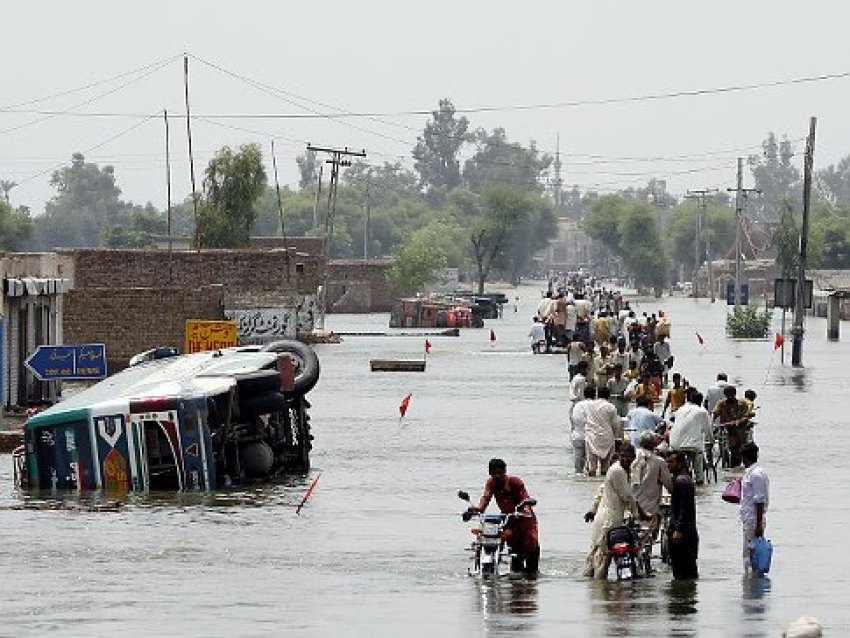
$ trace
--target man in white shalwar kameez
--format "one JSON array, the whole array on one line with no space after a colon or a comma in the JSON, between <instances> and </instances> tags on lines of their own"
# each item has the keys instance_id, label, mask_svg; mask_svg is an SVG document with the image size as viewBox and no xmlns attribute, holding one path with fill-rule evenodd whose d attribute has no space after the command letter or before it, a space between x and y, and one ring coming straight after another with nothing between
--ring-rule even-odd
<instances>
[{"instance_id":1,"label":"man in white shalwar kameez","mask_svg":"<svg viewBox=\"0 0 850 638\"><path fill-rule=\"evenodd\" d=\"M623 524L626 510L636 519L641 515L634 495L629 477L629 470L635 458L635 449L629 444L623 444L619 452L619 462L613 464L607 471L604 482L596 496L590 509L585 516L585 522L593 521L591 544L586 560L584 575L603 580L607 578L611 558L608 554L607 535L610 529Z\"/></svg>"}]
</instances>

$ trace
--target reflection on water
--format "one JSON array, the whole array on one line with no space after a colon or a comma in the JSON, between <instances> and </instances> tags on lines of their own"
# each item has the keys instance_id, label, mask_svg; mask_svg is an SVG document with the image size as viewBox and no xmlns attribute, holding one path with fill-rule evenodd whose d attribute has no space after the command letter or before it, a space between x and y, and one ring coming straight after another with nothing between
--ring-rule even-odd
<instances>
[{"instance_id":1,"label":"reflection on water","mask_svg":"<svg viewBox=\"0 0 850 638\"><path fill-rule=\"evenodd\" d=\"M668 588L667 593L669 598L668 607L668 613L672 621L692 615L697 613L697 591L698 585L697 581L685 580L672 580Z\"/></svg>"},{"instance_id":2,"label":"reflection on water","mask_svg":"<svg viewBox=\"0 0 850 638\"><path fill-rule=\"evenodd\" d=\"M489 632L527 632L535 629L538 609L538 577L512 574L492 579L471 578L473 592L476 596L476 611L481 615L485 628Z\"/></svg>"},{"instance_id":3,"label":"reflection on water","mask_svg":"<svg viewBox=\"0 0 850 638\"><path fill-rule=\"evenodd\" d=\"M769 606L771 587L771 580L767 577L760 578L745 576L742 579L742 586L743 590L742 599L742 607L745 619L753 619L765 616L769 610Z\"/></svg>"},{"instance_id":4,"label":"reflection on water","mask_svg":"<svg viewBox=\"0 0 850 638\"><path fill-rule=\"evenodd\" d=\"M642 619L659 617L661 610L660 601L653 586L656 581L651 579L646 581L640 580L619 582L594 580L588 582L592 603L592 616L599 617L599 624L604 627L604 634L614 636L630 635L627 628L632 627Z\"/></svg>"}]
</instances>

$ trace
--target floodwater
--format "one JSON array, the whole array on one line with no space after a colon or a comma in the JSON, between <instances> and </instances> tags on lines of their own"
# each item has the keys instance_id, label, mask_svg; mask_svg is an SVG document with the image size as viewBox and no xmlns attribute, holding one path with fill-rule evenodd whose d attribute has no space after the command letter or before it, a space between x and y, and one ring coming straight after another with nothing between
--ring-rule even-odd
<instances>
[{"instance_id":1,"label":"floodwater","mask_svg":"<svg viewBox=\"0 0 850 638\"><path fill-rule=\"evenodd\" d=\"M540 292L531 284L508 294L520 296L519 313L507 306L504 319L487 322L498 338L491 346L488 330L467 330L458 338L434 337L426 374L369 373L370 357L422 357L423 338L350 337L341 345L318 346L323 377L311 395L315 439L314 466L323 473L314 495L298 517L294 509L309 481L219 494L133 497L120 512L90 512L78 499L49 510L13 490L9 456L0 458L0 635L143 635L448 636L465 635L690 636L777 636L788 622L801 615L818 616L832 635L846 635L850 627L850 606L846 602L850 569L845 543L850 520L845 471L849 434L844 388L850 342L827 343L823 319L809 319L803 371L781 366L770 341L734 342L724 337L724 305L686 299L646 300L638 310L664 308L672 317L675 366L701 389L722 369L739 385L756 389L761 407L756 436L772 488L767 535L775 543L774 563L769 580L742 580L737 508L721 501L717 484L698 493L701 580L675 585L664 565L656 578L634 583L591 583L580 576L589 530L581 518L598 483L573 478L566 434L566 381L562 356L532 356L526 337ZM460 520L459 487L478 494L491 456L503 456L537 499L543 554L539 579L505 578L493 586L467 576L469 527ZM385 330L386 316L331 316L332 329ZM407 418L399 425L398 402L413 393Z\"/></svg>"}]
</instances>

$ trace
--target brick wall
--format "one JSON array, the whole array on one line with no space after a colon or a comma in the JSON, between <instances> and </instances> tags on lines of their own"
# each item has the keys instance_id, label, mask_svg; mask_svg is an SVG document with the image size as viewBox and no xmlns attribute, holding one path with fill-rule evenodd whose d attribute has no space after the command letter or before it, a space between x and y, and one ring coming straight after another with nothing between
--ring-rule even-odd
<instances>
[{"instance_id":1,"label":"brick wall","mask_svg":"<svg viewBox=\"0 0 850 638\"><path fill-rule=\"evenodd\" d=\"M307 255L284 249L259 250L253 249L224 249L197 251L174 251L169 258L168 251L157 249L75 249L58 251L74 289L106 288L135 288L168 286L190 290L203 286L221 284L232 296L244 298L256 293L260 298L269 293L274 295L314 294L322 276L325 260L319 255Z\"/></svg>"},{"instance_id":2,"label":"brick wall","mask_svg":"<svg viewBox=\"0 0 850 638\"><path fill-rule=\"evenodd\" d=\"M324 254L324 239L315 237L289 237L285 238L277 237L265 237L258 236L250 238L250 247L254 249L270 249L289 248L298 253L319 256Z\"/></svg>"},{"instance_id":3,"label":"brick wall","mask_svg":"<svg viewBox=\"0 0 850 638\"><path fill-rule=\"evenodd\" d=\"M134 354L159 346L176 346L182 350L185 336L185 323L187 319L223 319L224 289L220 286L209 286L187 291L180 287L157 287L113 288L88 288L71 290L65 297L64 317L65 343L105 343L110 374L123 369Z\"/></svg>"},{"instance_id":4,"label":"brick wall","mask_svg":"<svg viewBox=\"0 0 850 638\"><path fill-rule=\"evenodd\" d=\"M391 259L375 259L371 260L331 260L328 264L328 286L326 303L329 312L389 312L397 295L389 285L386 276L392 263ZM348 299L341 299L350 288L357 291L356 298L361 301L360 307L354 303L350 294ZM341 301L338 310L334 310L334 305ZM368 294L362 290L364 286L368 286Z\"/></svg>"}]
</instances>

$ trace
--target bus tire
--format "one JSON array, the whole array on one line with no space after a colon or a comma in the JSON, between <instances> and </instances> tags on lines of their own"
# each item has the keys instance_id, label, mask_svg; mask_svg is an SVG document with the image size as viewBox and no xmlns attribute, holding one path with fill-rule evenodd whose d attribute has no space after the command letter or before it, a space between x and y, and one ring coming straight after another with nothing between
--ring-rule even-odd
<instances>
[{"instance_id":1,"label":"bus tire","mask_svg":"<svg viewBox=\"0 0 850 638\"><path fill-rule=\"evenodd\" d=\"M318 381L320 373L320 366L318 357L315 352L310 346L295 340L281 340L263 346L262 351L272 352L288 355L293 363L294 373L294 387L293 392L297 394L305 394L313 388Z\"/></svg>"}]
</instances>

